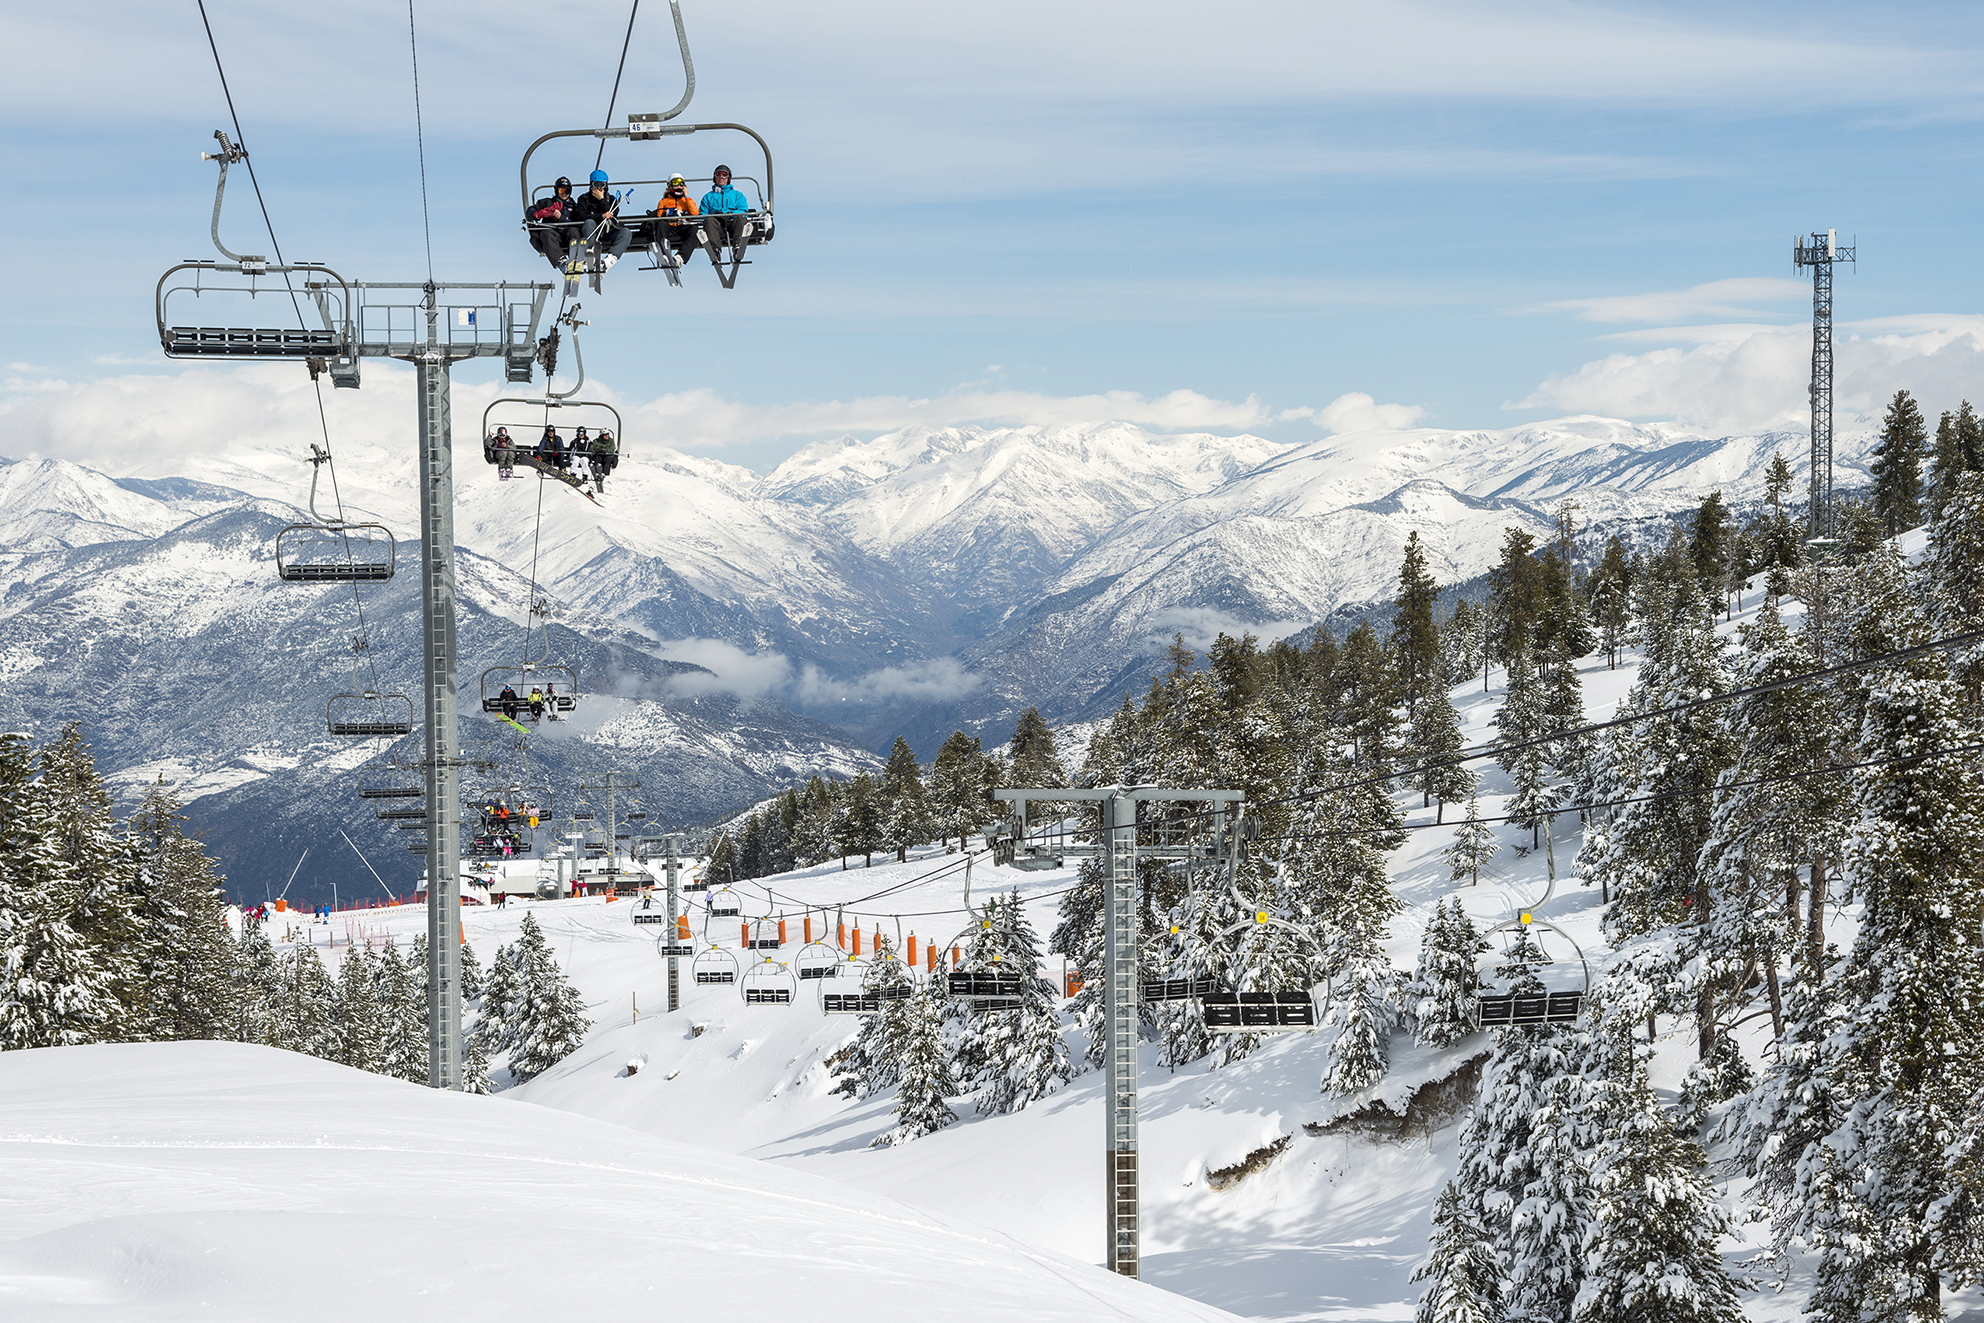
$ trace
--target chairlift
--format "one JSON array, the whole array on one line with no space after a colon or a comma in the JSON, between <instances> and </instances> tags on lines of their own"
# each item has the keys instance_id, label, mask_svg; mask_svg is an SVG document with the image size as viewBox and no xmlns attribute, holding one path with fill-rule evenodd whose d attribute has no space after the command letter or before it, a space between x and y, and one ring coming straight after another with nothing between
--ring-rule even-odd
<instances>
[{"instance_id":1,"label":"chairlift","mask_svg":"<svg viewBox=\"0 0 1984 1323\"><path fill-rule=\"evenodd\" d=\"M286 582L317 583L357 581L372 582L391 580L396 569L396 544L391 532L379 523L331 525L292 524L277 532L274 549L279 578Z\"/></svg>"},{"instance_id":2,"label":"chairlift","mask_svg":"<svg viewBox=\"0 0 1984 1323\"><path fill-rule=\"evenodd\" d=\"M692 961L691 970L694 984L735 984L739 977L739 962L727 949L711 946L696 956Z\"/></svg>"},{"instance_id":3,"label":"chairlift","mask_svg":"<svg viewBox=\"0 0 1984 1323\"><path fill-rule=\"evenodd\" d=\"M742 898L731 888L727 886L710 895L706 907L708 918L737 918L742 916Z\"/></svg>"},{"instance_id":4,"label":"chairlift","mask_svg":"<svg viewBox=\"0 0 1984 1323\"><path fill-rule=\"evenodd\" d=\"M1575 941L1562 929L1526 911L1519 918L1489 930L1489 934L1515 932L1518 946L1531 939L1531 928L1540 928L1562 937L1577 953L1581 982L1577 988L1537 989L1521 994L1484 993L1477 998L1478 1022L1482 1028L1512 1027L1575 1022L1581 1014L1583 1002L1590 989L1589 967ZM1535 948L1540 957L1538 964L1553 965L1558 964L1537 940ZM1514 953L1504 952L1503 959Z\"/></svg>"},{"instance_id":5,"label":"chairlift","mask_svg":"<svg viewBox=\"0 0 1984 1323\"><path fill-rule=\"evenodd\" d=\"M636 217L637 202L622 201L622 224L636 227L634 237L647 246L653 269L664 270L672 284L680 285L680 250L693 247L708 254L724 288L733 288L746 248L769 243L775 231L772 157L763 136L738 123L669 124L686 108L695 88L688 43L676 10L677 36L689 85L680 102L668 112L629 114L627 126L554 131L539 138L525 151L519 174L524 229L534 248L549 256L548 242L579 248L578 258L597 272L597 257L583 252L585 238L576 222L542 223L530 215L553 190L552 183L530 184L530 161L537 149L555 138L626 139L631 142L658 141L705 132L738 131L756 141L765 162L762 186L756 178L732 173L732 186L746 186L755 199L747 212L738 214L738 225L728 237L710 216ZM635 187L656 186L657 198L668 182L666 178L617 181L630 193ZM727 271L721 252L726 245L732 249Z\"/></svg>"},{"instance_id":6,"label":"chairlift","mask_svg":"<svg viewBox=\"0 0 1984 1323\"><path fill-rule=\"evenodd\" d=\"M767 958L761 959L737 979L740 994L745 1005L793 1005L798 982L785 963Z\"/></svg>"},{"instance_id":7,"label":"chairlift","mask_svg":"<svg viewBox=\"0 0 1984 1323\"><path fill-rule=\"evenodd\" d=\"M358 797L362 799L387 799L423 797L426 792L424 782L409 771L389 764L369 764L358 768Z\"/></svg>"},{"instance_id":8,"label":"chairlift","mask_svg":"<svg viewBox=\"0 0 1984 1323\"><path fill-rule=\"evenodd\" d=\"M575 669L567 665L540 661L490 667L483 672L480 684L481 705L483 712L502 715L515 722L519 718L534 722L546 714L557 720L558 714L575 710L578 682ZM530 702L533 690L543 691L538 704Z\"/></svg>"},{"instance_id":9,"label":"chairlift","mask_svg":"<svg viewBox=\"0 0 1984 1323\"><path fill-rule=\"evenodd\" d=\"M843 962L842 954L834 945L821 941L812 941L801 947L794 959L795 972L802 981L825 979L832 977Z\"/></svg>"},{"instance_id":10,"label":"chairlift","mask_svg":"<svg viewBox=\"0 0 1984 1323\"><path fill-rule=\"evenodd\" d=\"M780 949L784 944L781 920L766 918L748 921L748 932L745 949L758 950Z\"/></svg>"},{"instance_id":11,"label":"chairlift","mask_svg":"<svg viewBox=\"0 0 1984 1323\"><path fill-rule=\"evenodd\" d=\"M615 470L627 446L619 411L604 401L555 398L535 399L502 396L485 407L482 426L485 461L496 469L499 481L508 481L519 466L578 489L591 479L596 491L603 491L603 480ZM594 455L589 444L603 432L610 432L615 444L610 454ZM573 448L580 432L587 433L588 449Z\"/></svg>"},{"instance_id":12,"label":"chairlift","mask_svg":"<svg viewBox=\"0 0 1984 1323\"><path fill-rule=\"evenodd\" d=\"M381 820L390 821L425 821L428 815L426 808L394 808L376 810L376 817Z\"/></svg>"},{"instance_id":13,"label":"chairlift","mask_svg":"<svg viewBox=\"0 0 1984 1323\"><path fill-rule=\"evenodd\" d=\"M1228 980L1206 977L1143 980L1140 991L1144 1001L1197 1001L1202 1022L1208 1032L1257 1034L1314 1030L1320 1023L1312 987L1287 987L1272 989L1244 989L1233 987ZM1241 920L1218 935L1223 940L1246 930L1273 927L1285 930L1319 948L1313 933L1265 911L1255 911L1250 918Z\"/></svg>"},{"instance_id":14,"label":"chairlift","mask_svg":"<svg viewBox=\"0 0 1984 1323\"><path fill-rule=\"evenodd\" d=\"M968 1009L974 1012L994 1012L1020 1009L1023 1004L1023 975L996 969L954 970L947 974L947 993L953 998L964 1002Z\"/></svg>"},{"instance_id":15,"label":"chairlift","mask_svg":"<svg viewBox=\"0 0 1984 1323\"><path fill-rule=\"evenodd\" d=\"M408 735L412 732L413 704L405 694L366 691L337 693L327 703L326 716L328 732L332 735L370 738Z\"/></svg>"}]
</instances>

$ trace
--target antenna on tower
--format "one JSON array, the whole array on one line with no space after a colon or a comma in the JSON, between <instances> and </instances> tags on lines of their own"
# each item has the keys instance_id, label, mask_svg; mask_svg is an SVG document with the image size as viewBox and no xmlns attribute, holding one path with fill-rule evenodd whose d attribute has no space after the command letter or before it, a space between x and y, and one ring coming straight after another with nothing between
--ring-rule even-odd
<instances>
[{"instance_id":1,"label":"antenna on tower","mask_svg":"<svg viewBox=\"0 0 1984 1323\"><path fill-rule=\"evenodd\" d=\"M1835 229L1794 237L1794 269L1812 268L1814 284L1813 327L1810 386L1810 487L1808 535L1811 540L1829 540L1834 537L1832 389L1833 385L1832 268L1840 262L1856 263L1856 245L1838 246Z\"/></svg>"}]
</instances>

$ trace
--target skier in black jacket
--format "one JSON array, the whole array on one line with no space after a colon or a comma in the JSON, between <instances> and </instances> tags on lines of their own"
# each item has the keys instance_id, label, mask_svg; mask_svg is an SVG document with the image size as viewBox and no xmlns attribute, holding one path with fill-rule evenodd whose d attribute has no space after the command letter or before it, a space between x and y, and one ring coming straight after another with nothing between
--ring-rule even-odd
<instances>
[{"instance_id":1,"label":"skier in black jacket","mask_svg":"<svg viewBox=\"0 0 1984 1323\"><path fill-rule=\"evenodd\" d=\"M627 251L637 227L621 224L617 218L618 201L608 190L608 176L602 169L591 173L589 189L576 200L573 207L574 219L580 222L580 236L591 238L595 250L605 249L600 266L602 271L608 268Z\"/></svg>"}]
</instances>

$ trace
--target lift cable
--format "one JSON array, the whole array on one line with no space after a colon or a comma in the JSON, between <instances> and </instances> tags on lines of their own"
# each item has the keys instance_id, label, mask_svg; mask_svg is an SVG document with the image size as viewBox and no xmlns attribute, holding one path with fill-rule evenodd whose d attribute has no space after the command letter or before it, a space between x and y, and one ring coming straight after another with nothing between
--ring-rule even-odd
<instances>
[{"instance_id":1,"label":"lift cable","mask_svg":"<svg viewBox=\"0 0 1984 1323\"><path fill-rule=\"evenodd\" d=\"M245 136L225 74L224 66L203 0L197 2L236 135L235 140L241 151L242 163L246 166L277 264L287 267L272 220L261 191L252 158L245 145ZM312 382L331 479L338 522L341 527L347 522L338 484L321 383L313 371ZM361 640L369 637L358 585L354 579L352 587ZM284 280L299 326L306 326L289 272L284 270ZM379 689L377 668L368 648L365 652L374 692ZM340 530L339 536L345 545L347 562L351 559L349 534Z\"/></svg>"},{"instance_id":2,"label":"lift cable","mask_svg":"<svg viewBox=\"0 0 1984 1323\"><path fill-rule=\"evenodd\" d=\"M414 19L414 0L408 0L409 30L417 145L423 210L423 229L426 247L428 282L431 287L434 280L426 171L424 157L424 136L421 112L418 69L417 40Z\"/></svg>"},{"instance_id":3,"label":"lift cable","mask_svg":"<svg viewBox=\"0 0 1984 1323\"><path fill-rule=\"evenodd\" d=\"M617 94L624 68L638 11L639 0L633 0L627 29L606 116L604 128L611 129L613 109L617 101ZM599 149L594 169L598 170L603 159L603 154L606 138L602 132Z\"/></svg>"}]
</instances>

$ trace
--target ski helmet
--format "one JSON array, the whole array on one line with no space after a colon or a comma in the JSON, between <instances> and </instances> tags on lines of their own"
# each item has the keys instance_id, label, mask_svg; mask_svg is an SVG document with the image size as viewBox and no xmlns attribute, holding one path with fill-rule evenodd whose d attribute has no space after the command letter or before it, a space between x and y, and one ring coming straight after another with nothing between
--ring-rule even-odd
<instances>
[{"instance_id":1,"label":"ski helmet","mask_svg":"<svg viewBox=\"0 0 1984 1323\"><path fill-rule=\"evenodd\" d=\"M572 186L569 178L561 175L555 182L554 189L568 189Z\"/></svg>"},{"instance_id":2,"label":"ski helmet","mask_svg":"<svg viewBox=\"0 0 1984 1323\"><path fill-rule=\"evenodd\" d=\"M609 182L609 178L606 172L597 169L590 173L590 182L597 184L604 184Z\"/></svg>"},{"instance_id":3,"label":"ski helmet","mask_svg":"<svg viewBox=\"0 0 1984 1323\"><path fill-rule=\"evenodd\" d=\"M731 170L727 165L719 164L713 169L713 177L716 175L724 175L728 176L732 174Z\"/></svg>"}]
</instances>

